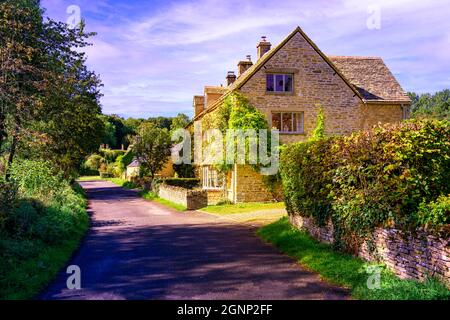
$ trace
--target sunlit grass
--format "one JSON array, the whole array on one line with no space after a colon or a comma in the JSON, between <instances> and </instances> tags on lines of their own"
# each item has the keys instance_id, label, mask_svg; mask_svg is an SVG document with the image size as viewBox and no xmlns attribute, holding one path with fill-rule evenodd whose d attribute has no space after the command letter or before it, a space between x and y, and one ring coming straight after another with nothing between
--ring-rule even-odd
<instances>
[{"instance_id":1,"label":"sunlit grass","mask_svg":"<svg viewBox=\"0 0 450 320\"><path fill-rule=\"evenodd\" d=\"M158 197L155 193L148 191L142 191L141 193L140 191L140 196L147 200L154 201L171 208L176 210L182 212L186 211L188 209L186 207L167 200Z\"/></svg>"},{"instance_id":2,"label":"sunlit grass","mask_svg":"<svg viewBox=\"0 0 450 320\"><path fill-rule=\"evenodd\" d=\"M277 203L253 203L231 204L226 204L222 205L210 206L203 208L200 210L210 213L219 214L223 215L244 213L260 211L265 210L275 210L279 209L281 210L286 208L283 202L279 202Z\"/></svg>"},{"instance_id":3,"label":"sunlit grass","mask_svg":"<svg viewBox=\"0 0 450 320\"><path fill-rule=\"evenodd\" d=\"M319 243L306 233L291 226L287 218L282 219L259 230L258 235L264 240L273 244L283 252L294 258L305 267L320 274L322 278L336 284L350 289L353 297L358 299L377 300L425 300L450 299L450 290L437 280L431 279L423 283L412 280L401 280L383 266L371 264L347 254L334 251L330 245ZM371 290L367 285L368 274L365 270L372 265L382 268L380 288Z\"/></svg>"}]
</instances>

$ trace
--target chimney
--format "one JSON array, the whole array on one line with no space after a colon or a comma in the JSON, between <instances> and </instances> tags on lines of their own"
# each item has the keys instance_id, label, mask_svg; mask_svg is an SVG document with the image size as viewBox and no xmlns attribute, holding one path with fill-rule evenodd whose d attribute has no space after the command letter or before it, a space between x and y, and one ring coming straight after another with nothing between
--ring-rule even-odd
<instances>
[{"instance_id":1,"label":"chimney","mask_svg":"<svg viewBox=\"0 0 450 320\"><path fill-rule=\"evenodd\" d=\"M194 108L194 116L196 116L200 114L200 113L204 111L205 107L205 97L203 96L194 96L194 104L193 102Z\"/></svg>"},{"instance_id":2,"label":"chimney","mask_svg":"<svg viewBox=\"0 0 450 320\"><path fill-rule=\"evenodd\" d=\"M249 55L247 55L246 60L240 61L238 64L238 77L239 77L254 64L253 63L251 60L251 56Z\"/></svg>"},{"instance_id":3,"label":"chimney","mask_svg":"<svg viewBox=\"0 0 450 320\"><path fill-rule=\"evenodd\" d=\"M258 60L266 54L271 48L271 43L267 41L267 37L266 36L262 36L261 40L258 45L257 48L257 50Z\"/></svg>"},{"instance_id":4,"label":"chimney","mask_svg":"<svg viewBox=\"0 0 450 320\"><path fill-rule=\"evenodd\" d=\"M229 71L226 78L227 80L227 86L231 86L236 80L237 78L234 72L235 71Z\"/></svg>"}]
</instances>

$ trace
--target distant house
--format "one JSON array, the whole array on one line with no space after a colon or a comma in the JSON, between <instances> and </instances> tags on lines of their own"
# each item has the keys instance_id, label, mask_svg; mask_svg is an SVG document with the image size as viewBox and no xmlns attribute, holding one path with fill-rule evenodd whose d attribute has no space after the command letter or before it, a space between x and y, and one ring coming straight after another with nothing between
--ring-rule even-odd
<instances>
[{"instance_id":1,"label":"distant house","mask_svg":"<svg viewBox=\"0 0 450 320\"><path fill-rule=\"evenodd\" d=\"M302 30L298 27L275 47L263 37L257 47L257 60L254 64L249 56L238 64L238 75L231 71L226 76L227 87L205 87L204 94L194 97L194 121L200 120L207 114L216 111L230 93L239 92L249 99L250 103L266 115L270 126L279 129L282 143L305 141L315 127L319 108L323 107L325 115L325 132L329 135L343 135L371 127L379 123L396 122L409 118L411 101L382 59L378 57L328 56L323 53L308 37ZM213 167L201 166L197 168L197 174L208 193L212 203L223 197L225 188L227 199L235 203L271 200L272 196L267 190L262 177L248 166L236 164L224 181Z\"/></svg>"},{"instance_id":2,"label":"distant house","mask_svg":"<svg viewBox=\"0 0 450 320\"><path fill-rule=\"evenodd\" d=\"M140 173L140 164L138 159L135 159L127 166L125 176L126 179L130 180L134 177L138 177ZM169 159L162 170L158 172L156 176L161 178L165 178L172 177L176 174L173 168L173 162Z\"/></svg>"}]
</instances>

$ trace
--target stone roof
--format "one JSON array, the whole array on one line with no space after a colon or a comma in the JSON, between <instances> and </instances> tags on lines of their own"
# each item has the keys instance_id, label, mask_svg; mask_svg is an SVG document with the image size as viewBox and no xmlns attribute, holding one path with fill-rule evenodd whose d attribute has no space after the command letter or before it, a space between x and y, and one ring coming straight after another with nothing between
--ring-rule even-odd
<instances>
[{"instance_id":1,"label":"stone roof","mask_svg":"<svg viewBox=\"0 0 450 320\"><path fill-rule=\"evenodd\" d=\"M126 167L131 168L136 168L140 167L140 162L136 159L134 160Z\"/></svg>"},{"instance_id":2,"label":"stone roof","mask_svg":"<svg viewBox=\"0 0 450 320\"><path fill-rule=\"evenodd\" d=\"M230 93L241 88L255 73L263 67L265 63L283 47L295 35L299 33L342 79L362 101L366 103L377 102L387 102L410 103L411 101L381 58L375 57L333 56L326 56L308 36L303 31L299 26L294 31L289 34L283 41L269 51L263 56L251 67L244 72L231 86L223 88L223 95L208 108L194 118L194 120L201 119L205 114L214 110L226 97Z\"/></svg>"},{"instance_id":3,"label":"stone roof","mask_svg":"<svg viewBox=\"0 0 450 320\"><path fill-rule=\"evenodd\" d=\"M337 56L328 56L329 60L334 64L358 91L366 102L386 102L388 101L409 103L410 100L394 76L384 62L381 57Z\"/></svg>"}]
</instances>

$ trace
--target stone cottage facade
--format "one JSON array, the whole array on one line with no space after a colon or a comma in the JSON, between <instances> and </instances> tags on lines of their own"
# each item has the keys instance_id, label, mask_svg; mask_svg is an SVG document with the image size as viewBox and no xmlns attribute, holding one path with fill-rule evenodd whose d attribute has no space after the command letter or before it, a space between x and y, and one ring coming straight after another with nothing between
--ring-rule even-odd
<instances>
[{"instance_id":1,"label":"stone cottage facade","mask_svg":"<svg viewBox=\"0 0 450 320\"><path fill-rule=\"evenodd\" d=\"M280 130L280 139L283 144L306 140L315 127L319 110L323 108L325 116L325 133L329 135L345 135L363 129L370 128L378 123L397 122L409 117L410 100L381 58L369 57L327 56L314 44L302 30L298 27L277 46L273 47L264 36L257 46L257 60L254 64L249 56L239 63L237 76L232 70L227 74L227 87L205 87L204 95L194 97L195 121L199 121L207 114L216 110L230 92L239 92L249 99L250 103L266 115L269 125ZM223 183L226 183L227 198L234 203L264 201L271 201L273 197L266 187L261 176L248 166L236 165L228 175L225 182L221 182L218 174L210 167L200 167L197 171L203 183L203 188L207 189L210 204L224 198Z\"/></svg>"}]
</instances>

